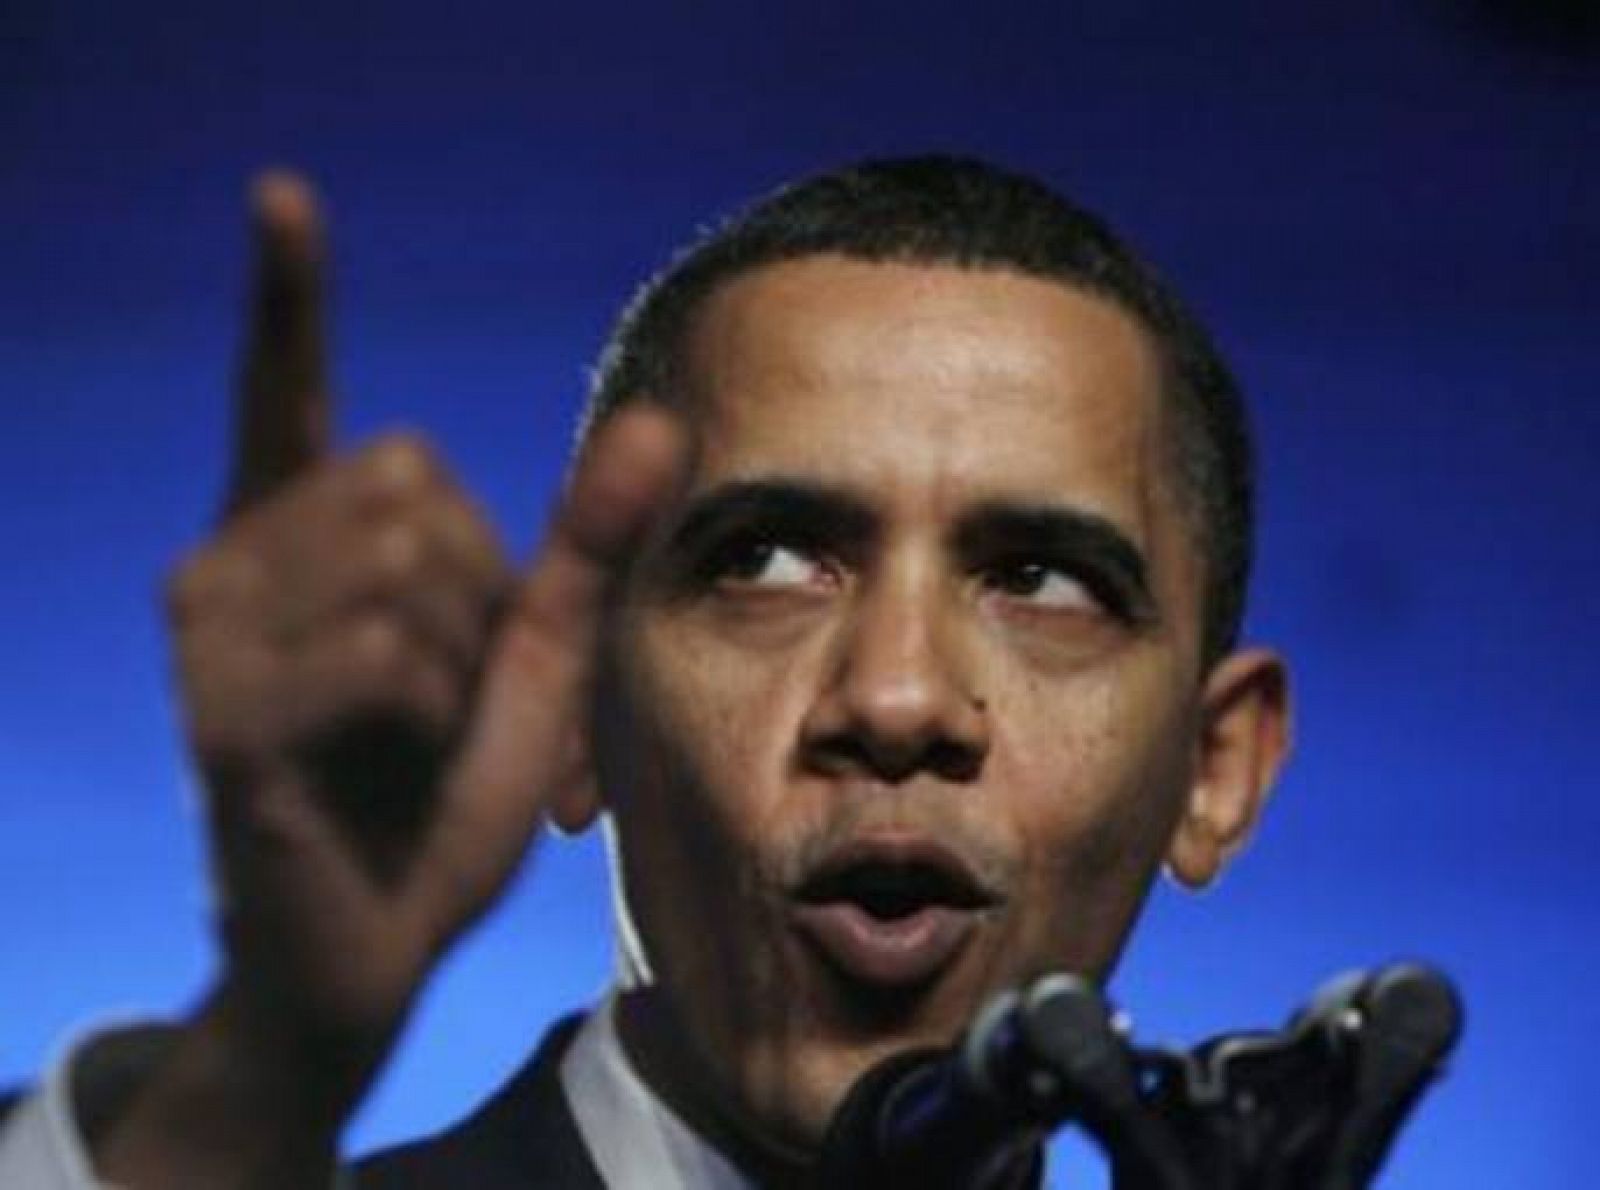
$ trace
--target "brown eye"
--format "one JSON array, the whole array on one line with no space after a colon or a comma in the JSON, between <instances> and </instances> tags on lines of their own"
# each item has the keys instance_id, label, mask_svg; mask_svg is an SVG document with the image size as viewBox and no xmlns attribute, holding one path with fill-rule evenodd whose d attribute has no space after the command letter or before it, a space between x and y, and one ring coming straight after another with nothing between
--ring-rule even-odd
<instances>
[{"instance_id":1,"label":"brown eye","mask_svg":"<svg viewBox=\"0 0 1600 1190\"><path fill-rule=\"evenodd\" d=\"M998 567L990 572L987 581L990 588L1008 597L1042 608L1070 610L1097 610L1101 605L1087 585L1065 568L1042 561L1030 560Z\"/></svg>"}]
</instances>

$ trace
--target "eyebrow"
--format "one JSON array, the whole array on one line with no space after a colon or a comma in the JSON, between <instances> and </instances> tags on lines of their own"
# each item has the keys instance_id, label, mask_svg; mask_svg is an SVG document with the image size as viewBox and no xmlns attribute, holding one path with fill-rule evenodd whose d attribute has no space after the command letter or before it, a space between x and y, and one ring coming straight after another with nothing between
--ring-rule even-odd
<instances>
[{"instance_id":1,"label":"eyebrow","mask_svg":"<svg viewBox=\"0 0 1600 1190\"><path fill-rule=\"evenodd\" d=\"M879 520L864 501L838 488L806 480L783 477L729 481L690 498L669 538L675 547L691 549L729 525L746 524L768 526L840 543L860 544L874 533Z\"/></svg>"}]
</instances>

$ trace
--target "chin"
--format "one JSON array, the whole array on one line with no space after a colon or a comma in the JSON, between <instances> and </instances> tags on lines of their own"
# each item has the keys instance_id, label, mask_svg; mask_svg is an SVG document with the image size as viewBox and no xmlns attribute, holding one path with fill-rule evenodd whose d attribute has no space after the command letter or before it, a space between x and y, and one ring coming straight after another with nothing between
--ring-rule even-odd
<instances>
[{"instance_id":1,"label":"chin","mask_svg":"<svg viewBox=\"0 0 1600 1190\"><path fill-rule=\"evenodd\" d=\"M858 1079L880 1061L917 1044L909 1039L884 1039L874 1046L863 1047L814 1042L791 1052L773 1064L759 1063L760 1069L748 1072L742 1098L756 1116L759 1130L778 1148L798 1153L812 1153L821 1146L836 1111Z\"/></svg>"},{"instance_id":2,"label":"chin","mask_svg":"<svg viewBox=\"0 0 1600 1190\"><path fill-rule=\"evenodd\" d=\"M742 1047L743 1058L736 1080L742 1084L740 1098L758 1116L762 1131L786 1149L809 1151L820 1146L835 1113L858 1079L884 1060L910 1050L947 1046L956 1041L985 997L983 989L953 972L926 987L893 992L851 985L823 966L808 960L795 975L789 1009L766 1043Z\"/></svg>"}]
</instances>

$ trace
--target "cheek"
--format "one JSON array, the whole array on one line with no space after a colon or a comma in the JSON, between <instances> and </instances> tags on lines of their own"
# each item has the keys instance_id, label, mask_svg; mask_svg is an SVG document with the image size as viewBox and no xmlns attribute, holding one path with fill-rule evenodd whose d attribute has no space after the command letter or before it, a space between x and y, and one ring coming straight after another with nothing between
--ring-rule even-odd
<instances>
[{"instance_id":1,"label":"cheek","mask_svg":"<svg viewBox=\"0 0 1600 1190\"><path fill-rule=\"evenodd\" d=\"M654 942L652 959L658 963L725 963L732 956L701 953L716 947L748 947L774 871L782 869L785 840L805 832L805 807L784 796L797 714L785 666L753 666L745 655L732 657L682 623L666 617L643 616L625 628L601 701L596 745L602 789L621 834L629 889L639 926Z\"/></svg>"},{"instance_id":2,"label":"cheek","mask_svg":"<svg viewBox=\"0 0 1600 1190\"><path fill-rule=\"evenodd\" d=\"M602 699L600 751L603 787L621 836L629 903L659 990L684 1028L689 1045L716 1085L741 1088L735 1097L754 1103L780 1098L793 1079L782 1058L782 1039L790 1035L795 988L782 945L784 907L774 895L775 874L786 872L794 841L814 831L820 803L785 795L796 716L784 667L758 667L699 641L685 641L670 624L631 633L627 664L613 667L612 689Z\"/></svg>"},{"instance_id":3,"label":"cheek","mask_svg":"<svg viewBox=\"0 0 1600 1190\"><path fill-rule=\"evenodd\" d=\"M725 833L744 838L750 848L767 838L772 821L783 807L784 778L790 766L797 724L802 713L791 666L752 664L749 655L722 647L689 624L668 620L635 632L636 651L629 701L659 771L638 774L646 784L658 784L663 775L671 775L682 799L705 814L723 821Z\"/></svg>"},{"instance_id":4,"label":"cheek","mask_svg":"<svg viewBox=\"0 0 1600 1190\"><path fill-rule=\"evenodd\" d=\"M1062 966L1101 978L1109 972L1160 863L1181 810L1188 785L1187 741L1181 703L1156 697L1159 682L1082 677L1049 698L1038 695L1016 719L1005 750L1010 771L995 776L1015 793L1015 827L1026 874L1025 911L1016 928L1027 938L1020 948L1040 968Z\"/></svg>"}]
</instances>

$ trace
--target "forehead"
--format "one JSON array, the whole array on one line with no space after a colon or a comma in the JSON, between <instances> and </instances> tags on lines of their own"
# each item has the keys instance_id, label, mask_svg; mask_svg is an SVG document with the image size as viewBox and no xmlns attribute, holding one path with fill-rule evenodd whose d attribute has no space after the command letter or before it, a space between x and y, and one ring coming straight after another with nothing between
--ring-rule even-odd
<instances>
[{"instance_id":1,"label":"forehead","mask_svg":"<svg viewBox=\"0 0 1600 1190\"><path fill-rule=\"evenodd\" d=\"M1160 473L1160 370L1148 337L1132 318L1104 299L1059 283L996 269L872 262L822 255L764 267L727 283L708 299L685 346L686 375L700 450L693 485L778 472L858 488L867 496L891 501L898 493L930 510L941 500L1010 498L1070 501L1111 517L1144 538Z\"/></svg>"}]
</instances>

